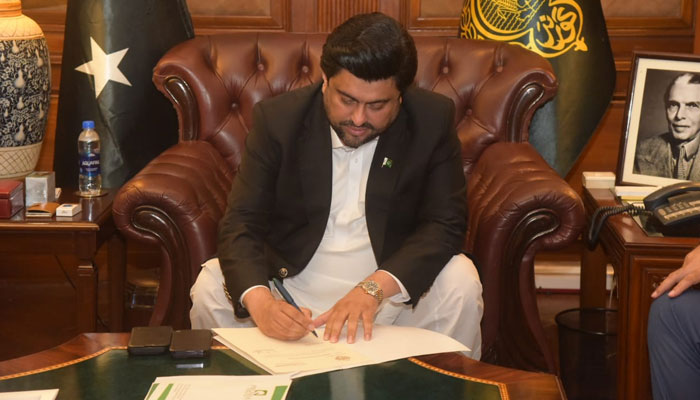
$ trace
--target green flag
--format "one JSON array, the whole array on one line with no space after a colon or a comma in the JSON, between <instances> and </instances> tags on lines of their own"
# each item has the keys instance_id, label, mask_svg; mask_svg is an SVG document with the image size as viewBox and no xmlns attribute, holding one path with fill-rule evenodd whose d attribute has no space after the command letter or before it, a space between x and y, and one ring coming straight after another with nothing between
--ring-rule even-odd
<instances>
[{"instance_id":1,"label":"green flag","mask_svg":"<svg viewBox=\"0 0 700 400\"><path fill-rule=\"evenodd\" d=\"M522 46L541 55L550 61L559 81L559 88L555 98L536 111L530 127L530 141L550 165L562 176L568 173L597 127L611 100L615 82L615 66L600 2L595 0L465 0L461 17L460 36L467 38L504 41Z\"/></svg>"}]
</instances>

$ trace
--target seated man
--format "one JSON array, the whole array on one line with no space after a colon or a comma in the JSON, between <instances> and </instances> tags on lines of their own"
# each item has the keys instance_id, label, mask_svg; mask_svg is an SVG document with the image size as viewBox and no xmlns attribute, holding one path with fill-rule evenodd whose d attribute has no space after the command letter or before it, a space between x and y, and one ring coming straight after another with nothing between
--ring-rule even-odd
<instances>
[{"instance_id":1,"label":"seated man","mask_svg":"<svg viewBox=\"0 0 700 400\"><path fill-rule=\"evenodd\" d=\"M690 287L700 283L700 245L687 255L681 268L671 273L651 295L655 300L650 309L648 325L648 343L653 393L654 400L667 399L700 399L700 291L692 288L686 291ZM662 295L668 290L668 295Z\"/></svg>"},{"instance_id":2,"label":"seated man","mask_svg":"<svg viewBox=\"0 0 700 400\"><path fill-rule=\"evenodd\" d=\"M412 37L396 20L379 13L354 16L328 35L321 58L322 82L262 101L254 109L253 128L247 138L245 151L220 225L218 258L206 262L191 291L193 306L190 314L193 328L257 326L266 336L294 341L325 324L324 340L338 341L342 329L347 326L347 341L352 343L361 328L365 340L370 340L374 323L421 327L450 335L472 349L471 357L479 359L481 346L480 323L483 310L480 281L474 265L461 251L466 229L465 185L459 142L454 127L454 104L446 97L411 86L417 70L417 53ZM301 311L272 295L269 282L272 277L284 278L284 286L301 307Z\"/></svg>"}]
</instances>

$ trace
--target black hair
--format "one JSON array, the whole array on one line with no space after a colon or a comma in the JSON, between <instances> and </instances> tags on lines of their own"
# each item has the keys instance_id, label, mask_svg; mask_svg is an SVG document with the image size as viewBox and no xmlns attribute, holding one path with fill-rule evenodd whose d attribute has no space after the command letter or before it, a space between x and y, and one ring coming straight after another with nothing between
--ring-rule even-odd
<instances>
[{"instance_id":1,"label":"black hair","mask_svg":"<svg viewBox=\"0 0 700 400\"><path fill-rule=\"evenodd\" d=\"M417 68L417 53L413 39L403 26L396 20L384 14L376 12L368 14L360 14L350 18L333 30L324 44L321 59L321 67L328 80L343 69L347 70L355 76L368 82L394 78L398 89L402 92L412 83L415 77Z\"/></svg>"}]
</instances>

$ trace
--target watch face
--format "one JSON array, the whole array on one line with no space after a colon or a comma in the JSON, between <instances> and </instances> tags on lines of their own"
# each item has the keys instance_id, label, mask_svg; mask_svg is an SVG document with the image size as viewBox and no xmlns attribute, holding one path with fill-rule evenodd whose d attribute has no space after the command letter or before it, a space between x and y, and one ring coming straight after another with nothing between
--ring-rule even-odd
<instances>
[{"instance_id":1,"label":"watch face","mask_svg":"<svg viewBox=\"0 0 700 400\"><path fill-rule=\"evenodd\" d=\"M362 281L357 286L361 287L366 293L374 297L380 304L383 299L383 293L377 282L373 281Z\"/></svg>"},{"instance_id":2,"label":"watch face","mask_svg":"<svg viewBox=\"0 0 700 400\"><path fill-rule=\"evenodd\" d=\"M365 288L370 294L375 295L379 289L378 285L377 283L372 281L367 281L364 286Z\"/></svg>"}]
</instances>

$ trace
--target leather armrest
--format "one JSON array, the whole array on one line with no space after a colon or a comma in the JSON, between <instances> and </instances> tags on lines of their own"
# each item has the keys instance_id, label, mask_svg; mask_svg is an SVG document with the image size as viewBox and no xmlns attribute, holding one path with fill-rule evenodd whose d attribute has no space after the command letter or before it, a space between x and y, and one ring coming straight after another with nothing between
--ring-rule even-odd
<instances>
[{"instance_id":1,"label":"leather armrest","mask_svg":"<svg viewBox=\"0 0 700 400\"><path fill-rule=\"evenodd\" d=\"M555 365L550 352L546 350L547 342L540 343L544 337L537 308L534 281L534 257L537 251L560 248L572 243L582 231L585 222L583 205L579 196L541 157L529 143L499 143L488 146L478 160L468 181L467 200L470 220L466 248L475 257L484 289L484 303L498 306L485 309L485 320L496 322L482 328L482 335L485 339L482 360L525 368L528 363L531 370L555 370ZM500 360L490 359L493 354L499 354ZM542 333L532 337L529 332ZM533 365L532 359L541 361ZM530 356L522 356L531 351Z\"/></svg>"},{"instance_id":2,"label":"leather armrest","mask_svg":"<svg viewBox=\"0 0 700 400\"><path fill-rule=\"evenodd\" d=\"M467 249L473 252L480 262L496 261L507 255L507 249L497 247L508 242L507 238L513 235L520 222L536 213L546 213L556 220L552 226L535 228L537 235L526 238L534 247L529 253L547 249L555 249L567 245L579 235L584 225L584 212L582 202L578 195L541 157L529 143L505 143L501 142L490 145L479 158L469 179L467 197L469 213L469 233L467 241Z\"/></svg>"},{"instance_id":3,"label":"leather armrest","mask_svg":"<svg viewBox=\"0 0 700 400\"><path fill-rule=\"evenodd\" d=\"M120 189L114 201L113 212L115 223L120 231L133 240L158 245L164 253L160 282L161 288L154 311L151 324L157 324L167 317L173 326L184 327L188 320L187 315L172 316L167 314L173 309L189 309L189 307L178 308L178 303L187 303L189 299L188 292L198 273L202 262L215 255L218 223L224 214L234 172L214 147L207 141L187 141L175 145L158 156ZM171 293L171 299L160 299L161 293Z\"/></svg>"}]
</instances>

